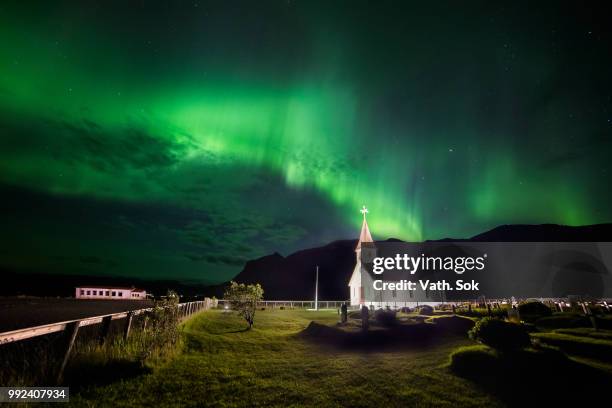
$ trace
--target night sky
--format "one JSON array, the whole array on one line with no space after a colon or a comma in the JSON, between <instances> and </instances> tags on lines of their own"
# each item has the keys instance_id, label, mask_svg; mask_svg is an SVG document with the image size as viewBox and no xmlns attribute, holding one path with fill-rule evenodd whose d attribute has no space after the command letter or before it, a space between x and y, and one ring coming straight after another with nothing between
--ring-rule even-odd
<instances>
[{"instance_id":1,"label":"night sky","mask_svg":"<svg viewBox=\"0 0 612 408\"><path fill-rule=\"evenodd\" d=\"M245 261L277 251L283 253L358 236L363 203L370 209L368 220L374 237L411 240L468 237L504 223L552 223L580 225L612 221L611 163L612 143L612 42L607 11L556 2L449 2L321 1L159 1L61 1L0 3L0 224L2 228L0 266L13 270L116 275L209 282L224 281L240 271Z\"/></svg>"}]
</instances>

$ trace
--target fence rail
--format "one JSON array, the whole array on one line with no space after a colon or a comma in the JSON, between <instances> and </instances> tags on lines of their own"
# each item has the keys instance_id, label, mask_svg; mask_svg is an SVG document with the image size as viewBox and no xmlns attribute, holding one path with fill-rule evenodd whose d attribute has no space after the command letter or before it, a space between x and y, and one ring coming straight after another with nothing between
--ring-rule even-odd
<instances>
[{"instance_id":1,"label":"fence rail","mask_svg":"<svg viewBox=\"0 0 612 408\"><path fill-rule=\"evenodd\" d=\"M68 328L75 326L79 328L91 325L107 323L106 325L112 321L127 318L130 324L133 317L155 310L152 308L144 308L136 310L95 316L47 324L0 333L0 345L19 341L53 333L64 331ZM192 314L201 310L205 310L216 306L216 301L209 299L202 301L197 301L178 304L178 310L180 318L184 319ZM127 335L129 335L129 329L127 329Z\"/></svg>"},{"instance_id":2,"label":"fence rail","mask_svg":"<svg viewBox=\"0 0 612 408\"><path fill-rule=\"evenodd\" d=\"M112 320L127 319L123 329L123 338L128 339L132 325L132 321L134 317L155 310L155 308L145 308L136 310L102 315L71 320L31 327L0 333L0 346L4 344L11 343L59 332L64 332L63 336L65 343L63 355L56 379L57 384L61 383L63 374L76 340L80 328L83 327L97 324L101 324L98 339L100 344L104 343L110 330ZM206 297L204 301L197 301L177 304L178 317L182 320L201 310L206 310L217 306L217 301Z\"/></svg>"}]
</instances>

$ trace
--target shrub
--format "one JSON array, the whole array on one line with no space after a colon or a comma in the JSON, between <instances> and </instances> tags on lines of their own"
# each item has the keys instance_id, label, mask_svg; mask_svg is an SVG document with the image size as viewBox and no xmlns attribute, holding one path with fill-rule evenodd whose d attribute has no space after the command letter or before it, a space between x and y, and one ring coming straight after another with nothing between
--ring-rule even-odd
<instances>
[{"instance_id":1,"label":"shrub","mask_svg":"<svg viewBox=\"0 0 612 408\"><path fill-rule=\"evenodd\" d=\"M396 310L387 310L379 309L375 311L374 316L376 322L383 326L392 326L397 323L396 314Z\"/></svg>"},{"instance_id":2,"label":"shrub","mask_svg":"<svg viewBox=\"0 0 612 408\"><path fill-rule=\"evenodd\" d=\"M518 308L521 319L528 321L534 321L538 319L543 317L547 317L552 315L552 311L549 307L542 303L538 301L530 301L519 304Z\"/></svg>"},{"instance_id":3,"label":"shrub","mask_svg":"<svg viewBox=\"0 0 612 408\"><path fill-rule=\"evenodd\" d=\"M530 345L530 337L524 328L519 324L509 323L505 321L488 317L485 317L477 322L475 326L469 332L469 337L474 340L501 351L512 351L521 349Z\"/></svg>"},{"instance_id":4,"label":"shrub","mask_svg":"<svg viewBox=\"0 0 612 408\"><path fill-rule=\"evenodd\" d=\"M258 284L244 284L231 281L224 294L224 299L230 303L231 309L237 312L239 316L243 317L247 321L249 330L253 326L257 302L263 298L263 288Z\"/></svg>"},{"instance_id":5,"label":"shrub","mask_svg":"<svg viewBox=\"0 0 612 408\"><path fill-rule=\"evenodd\" d=\"M419 314L423 315L427 315L429 316L434 314L434 308L428 305L424 305L419 308Z\"/></svg>"}]
</instances>

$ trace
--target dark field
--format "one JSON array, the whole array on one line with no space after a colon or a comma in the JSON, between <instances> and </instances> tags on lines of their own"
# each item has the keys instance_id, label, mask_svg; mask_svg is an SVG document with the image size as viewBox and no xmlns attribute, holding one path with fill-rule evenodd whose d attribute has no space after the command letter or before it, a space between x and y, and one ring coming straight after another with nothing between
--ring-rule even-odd
<instances>
[{"instance_id":1,"label":"dark field","mask_svg":"<svg viewBox=\"0 0 612 408\"><path fill-rule=\"evenodd\" d=\"M0 298L0 332L4 332L29 327L51 323L119 312L144 308L153 306L153 302L148 300L88 300L45 298Z\"/></svg>"}]
</instances>

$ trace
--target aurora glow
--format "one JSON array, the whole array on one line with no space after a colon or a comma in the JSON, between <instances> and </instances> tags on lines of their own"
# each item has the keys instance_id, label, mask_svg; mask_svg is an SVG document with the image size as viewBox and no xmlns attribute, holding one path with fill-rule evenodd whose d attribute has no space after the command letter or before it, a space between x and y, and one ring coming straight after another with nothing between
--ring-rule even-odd
<instances>
[{"instance_id":1,"label":"aurora glow","mask_svg":"<svg viewBox=\"0 0 612 408\"><path fill-rule=\"evenodd\" d=\"M612 219L609 160L612 125L609 34L595 11L542 9L525 13L525 5L476 3L468 8L452 3L424 9L402 2L374 6L364 3L293 1L235 2L221 1L160 5L118 2L86 2L1 5L0 19L0 182L7 198L1 220L5 228L2 263L8 267L218 281L238 272L245 260L276 251L284 252L355 236L361 220L358 210L365 203L370 210L369 222L375 237L415 240L470 236L503 223L556 223L574 225L608 222ZM21 204L36 199L42 207Z\"/></svg>"}]
</instances>

